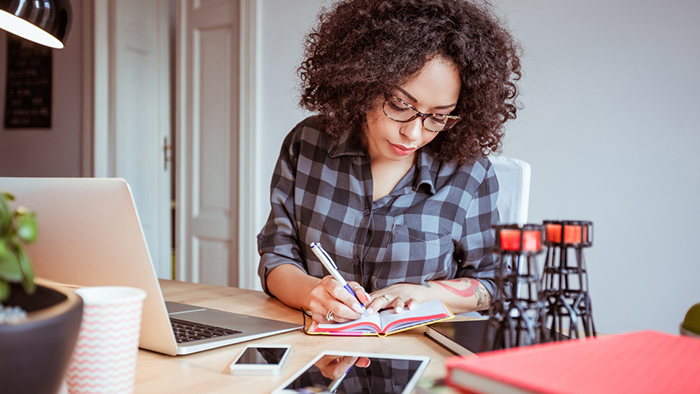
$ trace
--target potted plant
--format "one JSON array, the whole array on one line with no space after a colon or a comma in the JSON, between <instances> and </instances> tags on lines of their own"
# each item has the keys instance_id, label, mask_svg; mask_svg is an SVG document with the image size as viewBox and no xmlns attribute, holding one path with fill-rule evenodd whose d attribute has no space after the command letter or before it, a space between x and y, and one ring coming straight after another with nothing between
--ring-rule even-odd
<instances>
[{"instance_id":1,"label":"potted plant","mask_svg":"<svg viewBox=\"0 0 700 394\"><path fill-rule=\"evenodd\" d=\"M0 393L56 393L60 388L67 368L71 360L81 324L83 304L82 299L71 291L39 280L35 281L30 259L23 246L37 241L38 228L35 214L20 206L12 210L10 205L14 198L10 193L0 191L0 307L0 383ZM2 312L9 309L13 311L8 314Z\"/></svg>"}]
</instances>

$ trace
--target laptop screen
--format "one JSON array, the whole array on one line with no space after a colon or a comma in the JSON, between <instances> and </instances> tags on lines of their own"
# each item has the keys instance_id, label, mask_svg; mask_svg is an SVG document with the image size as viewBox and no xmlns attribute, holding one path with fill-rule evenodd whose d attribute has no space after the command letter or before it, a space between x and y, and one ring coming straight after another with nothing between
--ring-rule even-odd
<instances>
[{"instance_id":1,"label":"laptop screen","mask_svg":"<svg viewBox=\"0 0 700 394\"><path fill-rule=\"evenodd\" d=\"M131 193L128 185L123 179L105 178L0 178L0 189L14 194L16 203L36 213L39 230L38 240L27 249L37 277L60 283L79 286L130 286L145 290L148 295L144 303L140 347L168 354L176 354L177 350L161 292Z\"/></svg>"}]
</instances>

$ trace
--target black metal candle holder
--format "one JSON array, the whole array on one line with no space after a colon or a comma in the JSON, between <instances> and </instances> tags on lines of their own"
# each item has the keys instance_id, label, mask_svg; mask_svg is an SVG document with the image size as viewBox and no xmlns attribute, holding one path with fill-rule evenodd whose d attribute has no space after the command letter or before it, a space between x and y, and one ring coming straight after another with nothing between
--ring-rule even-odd
<instances>
[{"instance_id":1,"label":"black metal candle holder","mask_svg":"<svg viewBox=\"0 0 700 394\"><path fill-rule=\"evenodd\" d=\"M506 225L494 225L495 235L495 246L494 253L499 255L498 266L495 276L496 288L489 311L489 319L482 347L483 351L525 346L549 341L549 332L544 325L546 308L536 258L543 250L543 241L545 237L545 226L533 224L518 225L508 224Z\"/></svg>"},{"instance_id":2,"label":"black metal candle holder","mask_svg":"<svg viewBox=\"0 0 700 394\"><path fill-rule=\"evenodd\" d=\"M558 221L548 220L543 222L546 232L545 244L547 248L546 259L543 274L543 283L544 293L547 303L547 324L553 332L563 333L568 329L568 338L558 335L553 336L555 341L571 338L580 338L580 331L584 331L586 337L596 336L593 319L591 302L588 289L588 281L583 249L592 246L593 232L592 221Z\"/></svg>"}]
</instances>

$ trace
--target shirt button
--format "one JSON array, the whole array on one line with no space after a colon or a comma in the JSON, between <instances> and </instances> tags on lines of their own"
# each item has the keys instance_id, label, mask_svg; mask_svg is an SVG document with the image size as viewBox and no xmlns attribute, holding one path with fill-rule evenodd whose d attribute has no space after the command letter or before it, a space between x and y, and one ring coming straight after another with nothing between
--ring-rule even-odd
<instances>
[{"instance_id":1,"label":"shirt button","mask_svg":"<svg viewBox=\"0 0 700 394\"><path fill-rule=\"evenodd\" d=\"M366 216L368 216L371 212L371 210L370 209L366 209L363 211L363 215Z\"/></svg>"},{"instance_id":2,"label":"shirt button","mask_svg":"<svg viewBox=\"0 0 700 394\"><path fill-rule=\"evenodd\" d=\"M357 256L354 256L353 261L353 263L356 264L354 265L359 264L360 260L361 259Z\"/></svg>"}]
</instances>

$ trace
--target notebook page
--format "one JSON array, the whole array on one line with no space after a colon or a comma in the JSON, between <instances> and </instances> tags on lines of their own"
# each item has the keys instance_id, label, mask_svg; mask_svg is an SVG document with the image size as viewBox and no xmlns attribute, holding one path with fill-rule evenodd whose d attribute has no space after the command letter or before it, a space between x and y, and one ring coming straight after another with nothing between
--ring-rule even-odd
<instances>
[{"instance_id":1,"label":"notebook page","mask_svg":"<svg viewBox=\"0 0 700 394\"><path fill-rule=\"evenodd\" d=\"M329 331L336 332L343 331L362 332L373 333L380 332L381 327L380 314L374 314L369 317L362 315L359 319L344 323L325 323L317 325L317 332Z\"/></svg>"},{"instance_id":2,"label":"notebook page","mask_svg":"<svg viewBox=\"0 0 700 394\"><path fill-rule=\"evenodd\" d=\"M405 309L400 313L396 313L392 310L387 310L380 313L381 318L381 322L384 332L389 332L416 325L433 320L447 317L453 315L441 300L434 300L425 303L419 304L412 310Z\"/></svg>"}]
</instances>

